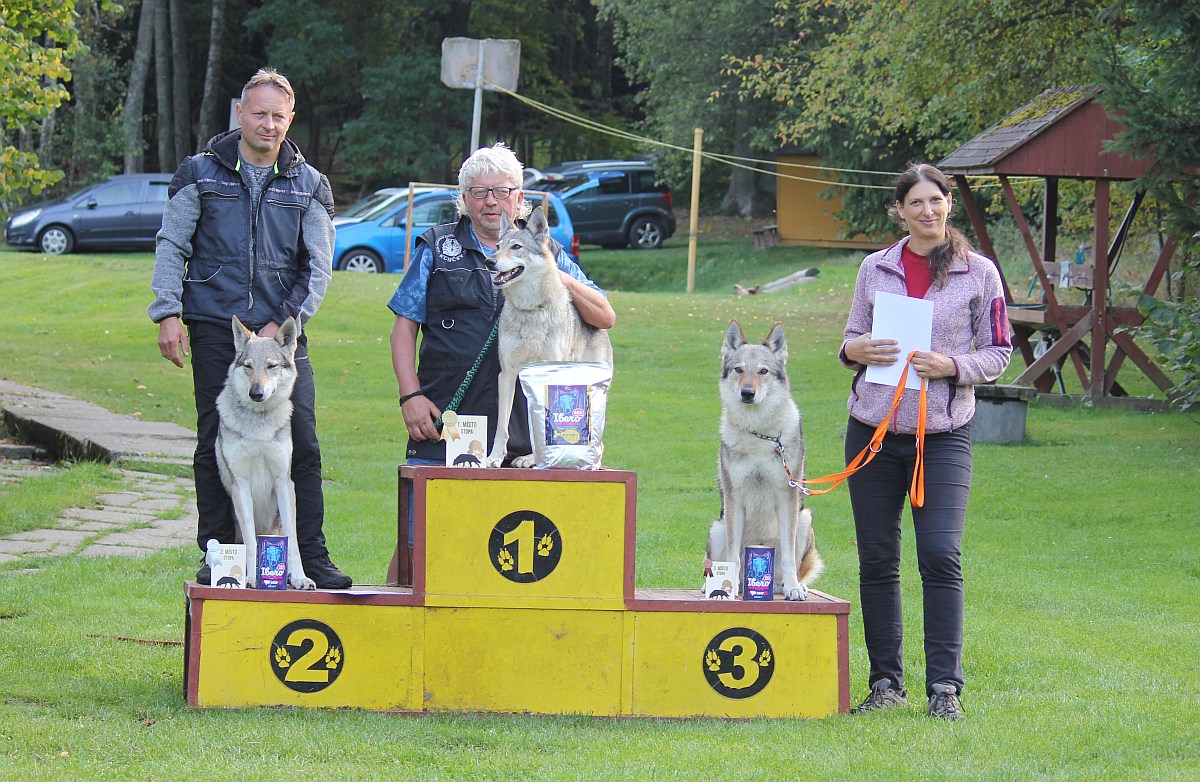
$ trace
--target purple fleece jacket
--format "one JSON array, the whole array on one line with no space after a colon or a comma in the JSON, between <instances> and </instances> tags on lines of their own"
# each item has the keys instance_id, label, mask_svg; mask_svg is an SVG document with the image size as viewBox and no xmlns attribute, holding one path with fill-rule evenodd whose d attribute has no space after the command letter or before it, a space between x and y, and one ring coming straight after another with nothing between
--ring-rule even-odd
<instances>
[{"instance_id":1,"label":"purple fleece jacket","mask_svg":"<svg viewBox=\"0 0 1200 782\"><path fill-rule=\"evenodd\" d=\"M932 285L924 298L934 303L931 350L952 358L958 371L955 377L931 380L928 385L927 433L950 431L969 422L975 411L974 385L995 380L1005 371L1012 354L1011 332L1000 275L993 261L972 251L967 258L956 258L949 269L945 286ZM875 292L880 291L907 296L901 256L907 237L892 246L870 255L861 263L840 354L843 364L856 372L848 402L849 415L873 427L888 414L895 388L864 381L865 366L845 359L845 343L871 330ZM891 430L905 433L915 433L918 419L919 391L909 388L904 394Z\"/></svg>"}]
</instances>

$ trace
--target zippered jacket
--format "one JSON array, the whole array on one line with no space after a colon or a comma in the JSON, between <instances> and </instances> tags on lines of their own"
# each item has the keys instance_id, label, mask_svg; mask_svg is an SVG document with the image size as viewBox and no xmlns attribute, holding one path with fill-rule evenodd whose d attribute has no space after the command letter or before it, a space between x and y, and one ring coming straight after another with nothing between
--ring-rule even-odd
<instances>
[{"instance_id":1,"label":"zippered jacket","mask_svg":"<svg viewBox=\"0 0 1200 782\"><path fill-rule=\"evenodd\" d=\"M929 380L926 431L930 433L950 431L970 422L975 410L974 386L996 380L1007 368L1012 352L1011 332L1000 274L993 261L974 252L951 263L944 286L931 285L924 298L934 305L931 350L953 359L957 370L955 377ZM871 331L875 293L880 291L907 296L901 253L908 236L892 246L870 255L861 263L840 354L842 364L856 372L848 402L850 416L873 427L882 421L890 407L896 388L865 381L865 365L846 360L845 343ZM902 433L916 433L920 391L907 388L890 429Z\"/></svg>"},{"instance_id":2,"label":"zippered jacket","mask_svg":"<svg viewBox=\"0 0 1200 782\"><path fill-rule=\"evenodd\" d=\"M252 205L250 188L243 179L238 151L240 129L215 136L201 153L185 159L174 176L156 244L156 264L151 287L157 297L149 309L150 318L156 323L170 316L181 316L184 321L205 321L228 325L233 314L254 331L270 322L281 323L290 316L303 326L316 312L331 280L333 239L333 198L327 178L306 162L297 145L285 139L275 166L264 182L259 202Z\"/></svg>"}]
</instances>

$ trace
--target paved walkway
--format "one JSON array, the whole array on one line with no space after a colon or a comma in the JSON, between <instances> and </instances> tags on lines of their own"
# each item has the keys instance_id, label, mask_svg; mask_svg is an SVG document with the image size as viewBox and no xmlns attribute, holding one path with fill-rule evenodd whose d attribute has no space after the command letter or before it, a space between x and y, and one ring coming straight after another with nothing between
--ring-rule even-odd
<instances>
[{"instance_id":1,"label":"paved walkway","mask_svg":"<svg viewBox=\"0 0 1200 782\"><path fill-rule=\"evenodd\" d=\"M66 509L58 519L47 519L45 528L0 536L0 577L35 570L40 561L52 556L105 556L140 555L168 548L195 545L196 507L192 480L152 472L153 465L190 465L195 433L177 425L142 421L134 416L120 415L75 398L0 380L0 418L9 437L29 445L0 444L0 484L20 481L62 469L52 462L65 459L113 462L122 486L120 490L98 496L93 507Z\"/></svg>"}]
</instances>

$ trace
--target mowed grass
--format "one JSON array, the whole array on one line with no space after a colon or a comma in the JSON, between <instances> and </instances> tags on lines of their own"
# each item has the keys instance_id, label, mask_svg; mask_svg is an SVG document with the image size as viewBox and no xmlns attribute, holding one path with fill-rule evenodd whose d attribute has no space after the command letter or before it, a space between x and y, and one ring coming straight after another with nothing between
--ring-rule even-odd
<instances>
[{"instance_id":1,"label":"mowed grass","mask_svg":"<svg viewBox=\"0 0 1200 782\"><path fill-rule=\"evenodd\" d=\"M903 578L910 709L892 713L818 720L676 721L457 715L412 719L357 711L189 710L182 697L183 579L193 576L199 552L191 547L130 560L66 559L29 575L0 575L0 777L43 779L127 779L268 778L286 774L336 779L767 779L1192 780L1200 777L1200 654L1200 541L1196 418L1183 414L1032 406L1025 444L976 446L974 485L964 544L967 602L965 723L949 724L925 718L919 582L908 521ZM612 333L617 367L608 408L606 464L638 473L637 585L696 587L707 527L718 510L715 476L719 408L715 388L721 339L731 317L759 340L777 320L787 327L794 394L805 417L810 476L840 469L849 375L835 359L859 256L847 252L781 249L752 254L749 240L717 240L691 295L684 293L686 239L674 238L662 252L584 250L583 265L609 289L620 321ZM158 357L155 328L145 317L152 258L147 254L85 255L62 258L0 251L0 377L77 396L123 413L194 426L190 374ZM387 345L392 318L385 304L399 277L338 274L310 331L327 486L327 534L335 560L361 583L382 583L395 541L395 481L405 439ZM865 695L867 667L857 609L857 564L848 499L842 490L810 501L827 571L816 587L851 601L850 662L853 699ZM781 293L737 298L731 283L759 284L808 266L820 268L818 279ZM639 271L652 282L649 292L634 292Z\"/></svg>"}]
</instances>

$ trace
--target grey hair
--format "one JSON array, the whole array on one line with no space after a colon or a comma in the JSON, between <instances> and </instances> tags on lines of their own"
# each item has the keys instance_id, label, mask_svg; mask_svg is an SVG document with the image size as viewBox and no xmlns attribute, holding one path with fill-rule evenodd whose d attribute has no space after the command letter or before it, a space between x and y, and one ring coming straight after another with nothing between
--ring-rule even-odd
<instances>
[{"instance_id":1,"label":"grey hair","mask_svg":"<svg viewBox=\"0 0 1200 782\"><path fill-rule=\"evenodd\" d=\"M520 189L523 181L523 166L512 151L502 142L498 142L492 146L480 148L467 158L460 168L458 178L459 192L455 198L458 214L463 217L467 212L464 194L476 179L485 175L502 174L514 188ZM515 218L522 219L528 216L533 205L524 200Z\"/></svg>"}]
</instances>

